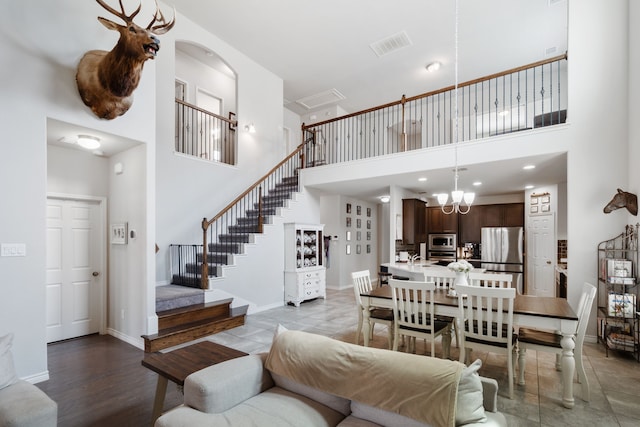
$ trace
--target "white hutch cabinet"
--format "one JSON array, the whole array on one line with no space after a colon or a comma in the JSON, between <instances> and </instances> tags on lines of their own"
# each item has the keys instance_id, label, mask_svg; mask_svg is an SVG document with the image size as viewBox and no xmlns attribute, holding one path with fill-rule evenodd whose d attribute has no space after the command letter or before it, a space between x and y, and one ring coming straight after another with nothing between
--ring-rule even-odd
<instances>
[{"instance_id":1,"label":"white hutch cabinet","mask_svg":"<svg viewBox=\"0 0 640 427\"><path fill-rule=\"evenodd\" d=\"M286 303L291 303L298 307L302 301L320 297L326 298L326 273L323 249L323 224L308 224L286 223L284 227L285 233L285 269L284 274L285 282L284 297Z\"/></svg>"}]
</instances>

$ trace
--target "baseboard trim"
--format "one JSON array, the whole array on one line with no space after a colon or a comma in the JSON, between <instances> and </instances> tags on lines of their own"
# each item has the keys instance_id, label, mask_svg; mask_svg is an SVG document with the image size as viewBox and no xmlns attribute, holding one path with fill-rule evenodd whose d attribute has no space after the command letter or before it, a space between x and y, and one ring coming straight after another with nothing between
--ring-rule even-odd
<instances>
[{"instance_id":1,"label":"baseboard trim","mask_svg":"<svg viewBox=\"0 0 640 427\"><path fill-rule=\"evenodd\" d=\"M37 374L36 374L20 378L23 380L28 382L32 384L35 384L46 381L50 379L48 370L45 371Z\"/></svg>"},{"instance_id":2,"label":"baseboard trim","mask_svg":"<svg viewBox=\"0 0 640 427\"><path fill-rule=\"evenodd\" d=\"M138 338L134 338L120 332L111 328L108 328L108 334L135 347L141 349L139 350L144 350L144 341L142 337Z\"/></svg>"}]
</instances>

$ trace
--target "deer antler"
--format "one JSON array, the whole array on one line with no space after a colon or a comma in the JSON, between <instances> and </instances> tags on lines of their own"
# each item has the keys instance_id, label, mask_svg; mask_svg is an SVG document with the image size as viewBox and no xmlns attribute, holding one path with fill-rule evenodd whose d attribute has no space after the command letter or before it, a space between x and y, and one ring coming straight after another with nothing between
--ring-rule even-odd
<instances>
[{"instance_id":1,"label":"deer antler","mask_svg":"<svg viewBox=\"0 0 640 427\"><path fill-rule=\"evenodd\" d=\"M157 0L156 1L156 12L153 17L153 18L146 28L148 30L157 35L160 35L165 33L171 29L175 23L175 6L174 9L173 19L167 23L159 7ZM160 25L152 26L156 21L160 22Z\"/></svg>"},{"instance_id":2,"label":"deer antler","mask_svg":"<svg viewBox=\"0 0 640 427\"><path fill-rule=\"evenodd\" d=\"M122 0L119 0L119 4L122 12L119 12L107 4L102 0L96 0L101 6L112 14L120 18L128 24L132 22L134 17L140 12L142 4L140 3L138 7L131 15L127 16L123 5ZM157 0L156 5L157 7Z\"/></svg>"}]
</instances>

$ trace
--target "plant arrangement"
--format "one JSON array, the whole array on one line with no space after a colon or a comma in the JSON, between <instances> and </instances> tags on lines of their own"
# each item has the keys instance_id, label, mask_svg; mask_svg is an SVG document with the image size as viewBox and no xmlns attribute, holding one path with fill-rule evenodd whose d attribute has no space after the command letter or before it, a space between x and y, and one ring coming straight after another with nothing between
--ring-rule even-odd
<instances>
[{"instance_id":1,"label":"plant arrangement","mask_svg":"<svg viewBox=\"0 0 640 427\"><path fill-rule=\"evenodd\" d=\"M464 260L463 260L452 262L447 265L448 269L457 273L467 273L474 269L473 265L471 265L468 261Z\"/></svg>"}]
</instances>

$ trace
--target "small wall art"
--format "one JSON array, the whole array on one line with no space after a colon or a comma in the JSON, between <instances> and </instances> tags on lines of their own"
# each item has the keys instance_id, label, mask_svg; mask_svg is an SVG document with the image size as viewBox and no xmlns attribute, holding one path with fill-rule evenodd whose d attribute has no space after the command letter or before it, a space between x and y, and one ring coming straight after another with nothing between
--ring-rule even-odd
<instances>
[{"instance_id":1,"label":"small wall art","mask_svg":"<svg viewBox=\"0 0 640 427\"><path fill-rule=\"evenodd\" d=\"M371 217L371 209L369 206L366 210L366 215L367 217Z\"/></svg>"},{"instance_id":2,"label":"small wall art","mask_svg":"<svg viewBox=\"0 0 640 427\"><path fill-rule=\"evenodd\" d=\"M358 244L356 246L356 252L357 254L361 254L361 246L362 245Z\"/></svg>"},{"instance_id":3,"label":"small wall art","mask_svg":"<svg viewBox=\"0 0 640 427\"><path fill-rule=\"evenodd\" d=\"M346 220L346 227L351 227L352 222L351 221L351 217L347 217Z\"/></svg>"},{"instance_id":4,"label":"small wall art","mask_svg":"<svg viewBox=\"0 0 640 427\"><path fill-rule=\"evenodd\" d=\"M361 220L362 219L358 218L356 220L356 228L361 228Z\"/></svg>"},{"instance_id":5,"label":"small wall art","mask_svg":"<svg viewBox=\"0 0 640 427\"><path fill-rule=\"evenodd\" d=\"M346 205L346 213L349 214L351 213L351 205L352 204L348 203Z\"/></svg>"},{"instance_id":6,"label":"small wall art","mask_svg":"<svg viewBox=\"0 0 640 427\"><path fill-rule=\"evenodd\" d=\"M125 223L115 223L111 224L111 229L110 240L111 244L120 244L122 245L127 244L128 225L125 221Z\"/></svg>"},{"instance_id":7,"label":"small wall art","mask_svg":"<svg viewBox=\"0 0 640 427\"><path fill-rule=\"evenodd\" d=\"M356 213L357 215L361 215L361 207L362 206L358 205L356 207Z\"/></svg>"},{"instance_id":8,"label":"small wall art","mask_svg":"<svg viewBox=\"0 0 640 427\"><path fill-rule=\"evenodd\" d=\"M356 236L356 240L359 241L361 240L361 231L357 231Z\"/></svg>"}]
</instances>

